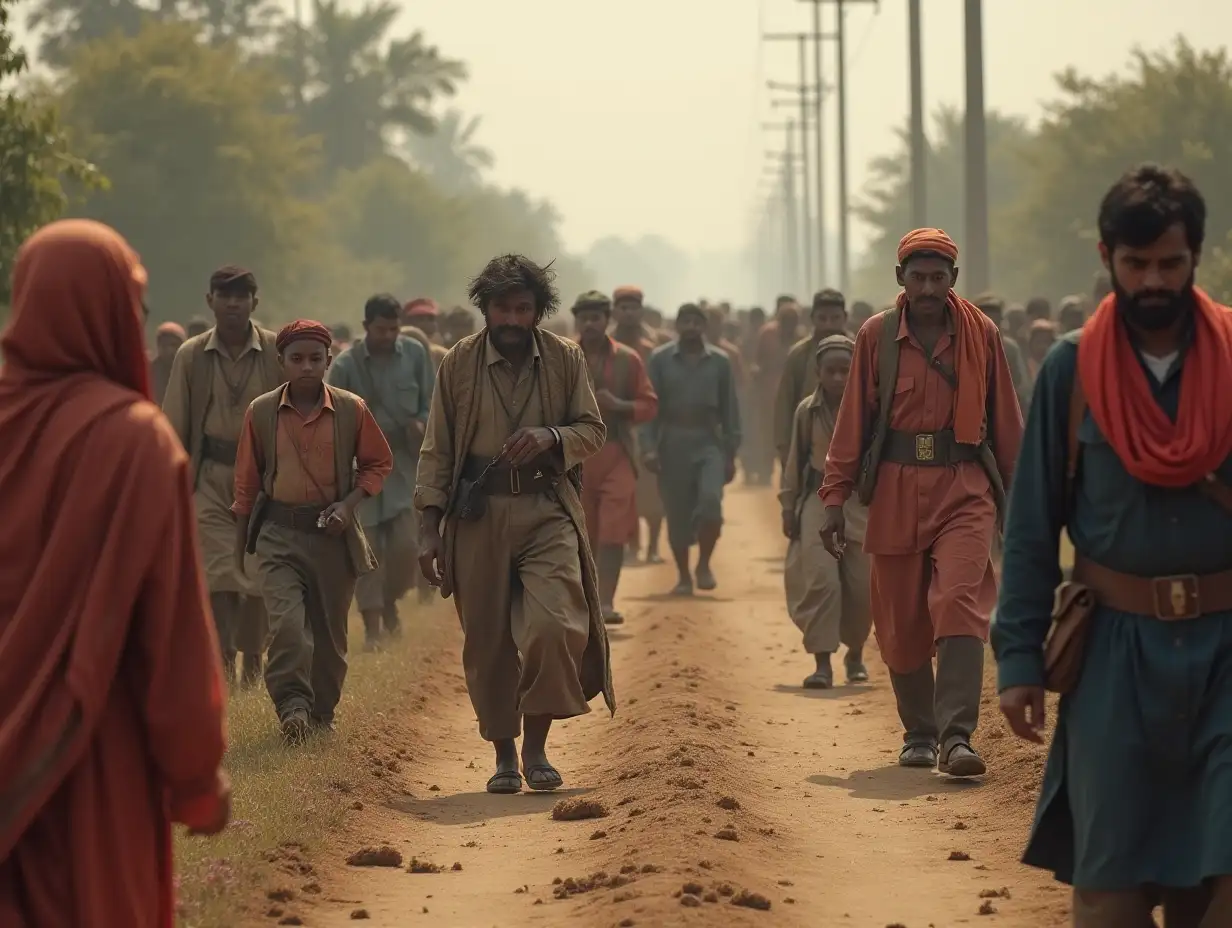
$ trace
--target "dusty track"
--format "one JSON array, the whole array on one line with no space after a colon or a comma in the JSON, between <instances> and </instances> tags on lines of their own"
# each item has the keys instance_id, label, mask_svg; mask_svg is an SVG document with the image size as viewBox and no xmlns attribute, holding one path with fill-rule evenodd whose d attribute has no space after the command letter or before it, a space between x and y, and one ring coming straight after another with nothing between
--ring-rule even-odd
<instances>
[{"instance_id":1,"label":"dusty track","mask_svg":"<svg viewBox=\"0 0 1232 928\"><path fill-rule=\"evenodd\" d=\"M769 492L735 489L728 498L729 522L716 565L721 585L716 594L682 602L662 596L674 577L667 567L626 570L622 601L629 622L611 636L620 710L614 721L602 711L557 727L552 755L571 789L555 796L490 797L481 791L492 763L488 746L479 741L458 670L456 632L422 682L424 714L394 721L376 739L372 754L404 752L399 789L386 789L383 803L369 803L318 869L328 876L323 901L300 914L305 925L342 926L362 907L374 926L432 925L436 928L741 925L939 928L970 923L1055 928L1067 920L1066 894L1045 877L1018 865L1042 758L1038 752L1010 742L993 711L986 712L978 742L994 767L985 785L962 785L894 766L899 733L883 665L871 654L872 685L807 696L797 688L809 662L784 611L776 505ZM435 874L343 866L345 854L364 844L385 844L446 869ZM600 801L609 814L593 821L557 822L550 815L554 803L570 794ZM768 912L731 904L745 889L771 904ZM688 883L707 901L687 907L678 896ZM455 621L444 608L432 611L434 624ZM971 859L949 860L955 850Z\"/></svg>"}]
</instances>

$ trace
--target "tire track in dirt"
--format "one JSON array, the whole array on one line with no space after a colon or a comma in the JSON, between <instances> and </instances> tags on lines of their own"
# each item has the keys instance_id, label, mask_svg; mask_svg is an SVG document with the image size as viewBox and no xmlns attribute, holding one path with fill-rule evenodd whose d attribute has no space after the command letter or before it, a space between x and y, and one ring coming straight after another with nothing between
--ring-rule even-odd
<instances>
[{"instance_id":1,"label":"tire track in dirt","mask_svg":"<svg viewBox=\"0 0 1232 928\"><path fill-rule=\"evenodd\" d=\"M481 790L491 770L491 751L478 738L460 673L457 631L425 681L421 714L391 726L384 747L412 758L400 772L402 787L359 815L353 833L339 837L336 860L320 865L330 876L331 897L303 918L308 925L341 926L361 907L372 926L583 926L756 925L945 926L979 923L1045 928L1064 924L1067 896L1043 876L1018 865L1042 758L1028 746L1013 744L989 711L979 741L994 771L983 786L961 786L929 773L894 766L900 735L884 668L871 654L872 685L807 695L796 687L809 667L783 606L778 507L769 491L736 489L728 496L729 522L716 561L720 590L685 602L665 597L674 575L667 567L627 569L622 584L627 624L611 634L620 711L613 721L602 711L556 726L552 755L570 788L552 796L490 797ZM360 845L390 844L404 857L398 869L345 867L341 861ZM601 819L561 822L550 817L557 800L592 799L607 812ZM440 873L406 873L411 858L442 869ZM436 608L433 621L454 623L451 611Z\"/></svg>"}]
</instances>

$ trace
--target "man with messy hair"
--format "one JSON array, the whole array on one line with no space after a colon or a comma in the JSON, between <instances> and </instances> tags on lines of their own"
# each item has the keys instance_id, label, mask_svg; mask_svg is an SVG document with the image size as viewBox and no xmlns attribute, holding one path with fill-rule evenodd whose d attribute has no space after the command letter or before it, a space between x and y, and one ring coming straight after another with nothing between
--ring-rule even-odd
<instances>
[{"instance_id":1,"label":"man with messy hair","mask_svg":"<svg viewBox=\"0 0 1232 928\"><path fill-rule=\"evenodd\" d=\"M420 566L426 579L454 601L464 633L463 666L481 737L495 745L496 768L486 787L492 793L556 790L564 780L547 758L546 743L552 721L585 714L590 700L602 693L610 711L615 709L595 564L588 541L580 490L580 465L604 446L607 432L587 374L585 356L577 344L546 331L541 325L559 306L553 271L518 254L494 258L470 284L469 296L485 320L483 329L458 341L441 363L420 455L414 504L421 513ZM519 757L516 739L526 730Z\"/></svg>"}]
</instances>

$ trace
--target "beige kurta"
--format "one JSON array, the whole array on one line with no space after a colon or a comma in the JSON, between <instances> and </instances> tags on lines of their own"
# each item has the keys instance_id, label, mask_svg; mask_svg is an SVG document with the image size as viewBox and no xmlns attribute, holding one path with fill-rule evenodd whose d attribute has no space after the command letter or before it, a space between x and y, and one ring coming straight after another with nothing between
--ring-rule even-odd
<instances>
[{"instance_id":1,"label":"beige kurta","mask_svg":"<svg viewBox=\"0 0 1232 928\"><path fill-rule=\"evenodd\" d=\"M824 548L819 537L825 510L816 492L833 432L834 413L826 407L819 391L797 404L779 497L784 512L796 513L798 531L787 551L784 576L788 613L803 635L803 647L809 654L836 653L840 643L851 649L862 648L868 637L871 625L868 558L861 548L867 523L867 509L852 496L845 505L847 547L841 560L835 560Z\"/></svg>"},{"instance_id":2,"label":"beige kurta","mask_svg":"<svg viewBox=\"0 0 1232 928\"><path fill-rule=\"evenodd\" d=\"M211 400L208 405L203 430L206 437L238 443L247 408L256 397L277 387L279 383L270 383L258 353L272 349L261 344L254 326L248 342L235 357L217 338L215 329L206 334L205 356L212 365ZM211 593L233 592L255 595L249 579L240 576L234 568L235 520L230 510L234 494L234 466L203 458L197 477L194 499L207 583ZM163 406L164 411L185 447L190 447L189 433L192 428L189 403L190 385L189 359L192 349L190 341L177 353Z\"/></svg>"},{"instance_id":3,"label":"beige kurta","mask_svg":"<svg viewBox=\"0 0 1232 928\"><path fill-rule=\"evenodd\" d=\"M465 636L463 660L468 689L483 738L494 741L518 736L523 714L566 718L589 712L588 699L603 690L613 711L606 641L594 585L594 568L577 491L567 473L604 445L606 431L577 345L539 331L531 361L518 373L491 345L485 330L458 343L440 369L421 453L415 497L417 509L436 508L446 512L445 594L452 593ZM562 444L555 454L562 475L551 493L488 496L486 514L479 521L462 522L453 517L450 506L465 456L489 459L499 453L511 430L505 407L525 427L551 425L560 429ZM506 571L510 582L495 582Z\"/></svg>"}]
</instances>

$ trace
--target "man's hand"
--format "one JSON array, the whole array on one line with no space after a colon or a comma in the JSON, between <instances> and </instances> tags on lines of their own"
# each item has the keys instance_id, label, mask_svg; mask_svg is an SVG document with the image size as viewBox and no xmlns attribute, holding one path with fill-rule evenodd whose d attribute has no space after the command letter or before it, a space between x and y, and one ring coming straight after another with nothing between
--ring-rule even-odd
<instances>
[{"instance_id":1,"label":"man's hand","mask_svg":"<svg viewBox=\"0 0 1232 928\"><path fill-rule=\"evenodd\" d=\"M523 427L516 431L507 439L499 458L511 467L522 467L556 445L556 439L551 429L544 427Z\"/></svg>"},{"instance_id":2,"label":"man's hand","mask_svg":"<svg viewBox=\"0 0 1232 928\"><path fill-rule=\"evenodd\" d=\"M612 394L610 390L604 388L595 392L595 396L600 409L605 412L629 412L633 404L631 401L621 399Z\"/></svg>"},{"instance_id":3,"label":"man's hand","mask_svg":"<svg viewBox=\"0 0 1232 928\"><path fill-rule=\"evenodd\" d=\"M443 584L443 542L438 526L424 524L420 530L418 563L423 576L431 586L438 588Z\"/></svg>"},{"instance_id":4,"label":"man's hand","mask_svg":"<svg viewBox=\"0 0 1232 928\"><path fill-rule=\"evenodd\" d=\"M642 456L642 465L647 471L653 474L660 474L660 461L657 453L653 452L648 452Z\"/></svg>"},{"instance_id":5,"label":"man's hand","mask_svg":"<svg viewBox=\"0 0 1232 928\"><path fill-rule=\"evenodd\" d=\"M845 515L842 506L826 506L823 524L819 533L824 547L835 559L841 559L846 545L845 530Z\"/></svg>"},{"instance_id":6,"label":"man's hand","mask_svg":"<svg viewBox=\"0 0 1232 928\"><path fill-rule=\"evenodd\" d=\"M1015 735L1027 741L1039 744L1043 742L1042 732L1045 726L1045 689L1041 686L1016 686L1004 690L1000 695L1000 708Z\"/></svg>"},{"instance_id":7,"label":"man's hand","mask_svg":"<svg viewBox=\"0 0 1232 928\"><path fill-rule=\"evenodd\" d=\"M734 456L728 456L725 460L724 483L729 484L734 480L736 472L736 462Z\"/></svg>"},{"instance_id":8,"label":"man's hand","mask_svg":"<svg viewBox=\"0 0 1232 928\"><path fill-rule=\"evenodd\" d=\"M790 540L797 538L798 528L798 524L794 511L784 511L782 514L782 531L785 537Z\"/></svg>"},{"instance_id":9,"label":"man's hand","mask_svg":"<svg viewBox=\"0 0 1232 928\"><path fill-rule=\"evenodd\" d=\"M342 535L351 522L354 510L352 506L346 499L332 504L323 511L321 515L325 532L331 535Z\"/></svg>"},{"instance_id":10,"label":"man's hand","mask_svg":"<svg viewBox=\"0 0 1232 928\"><path fill-rule=\"evenodd\" d=\"M217 774L217 792L218 804L214 820L202 827L189 829L188 834L194 836L212 836L221 833L229 823L231 811L231 786L229 778L224 771L219 770Z\"/></svg>"}]
</instances>

